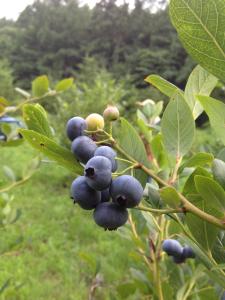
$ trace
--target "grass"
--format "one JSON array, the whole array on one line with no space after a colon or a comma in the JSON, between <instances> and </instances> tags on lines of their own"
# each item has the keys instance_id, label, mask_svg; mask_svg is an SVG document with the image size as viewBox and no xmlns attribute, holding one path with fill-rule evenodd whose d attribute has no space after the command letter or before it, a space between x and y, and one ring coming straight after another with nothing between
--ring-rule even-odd
<instances>
[{"instance_id":1,"label":"grass","mask_svg":"<svg viewBox=\"0 0 225 300\"><path fill-rule=\"evenodd\" d=\"M106 232L95 225L90 212L81 210L78 206L74 206L69 196L70 185L73 179L68 172L55 164L43 164L36 174L25 184L10 191L15 197L13 205L22 210L22 215L16 223L7 227L7 230L1 230L0 243L0 288L10 278L9 285L1 295L0 299L6 300L51 300L80 300L88 299L88 294L92 281L95 276L95 270L100 264L100 272L103 277L102 287L97 292L96 299L110 299L109 290L126 278L127 271L131 262L127 251L130 247L129 241L125 240L116 232ZM11 166L19 173L23 165L35 154L27 145L16 148L1 149L1 161L5 164ZM0 169L0 179L2 174Z\"/></svg>"}]
</instances>

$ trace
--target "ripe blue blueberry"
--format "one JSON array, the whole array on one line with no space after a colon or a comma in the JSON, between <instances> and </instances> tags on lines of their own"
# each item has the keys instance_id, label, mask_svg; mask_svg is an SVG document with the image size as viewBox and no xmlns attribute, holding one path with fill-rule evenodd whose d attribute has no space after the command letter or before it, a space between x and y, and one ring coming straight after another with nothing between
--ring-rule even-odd
<instances>
[{"instance_id":1,"label":"ripe blue blueberry","mask_svg":"<svg viewBox=\"0 0 225 300\"><path fill-rule=\"evenodd\" d=\"M101 226L102 227L106 230L115 230L119 227L125 224L128 218L128 213L127 209L120 206L112 202L105 202L98 204L94 212L94 219L97 225Z\"/></svg>"},{"instance_id":2,"label":"ripe blue blueberry","mask_svg":"<svg viewBox=\"0 0 225 300\"><path fill-rule=\"evenodd\" d=\"M117 168L117 160L116 162L115 158L117 154L116 153L111 147L107 146L101 146L97 148L94 155L97 156L102 156L106 157L111 161L112 165L112 172L115 172Z\"/></svg>"},{"instance_id":3,"label":"ripe blue blueberry","mask_svg":"<svg viewBox=\"0 0 225 300\"><path fill-rule=\"evenodd\" d=\"M72 143L71 149L73 153L74 153L78 160L82 162L82 163L86 163L88 160L94 156L94 153L97 147L94 141L88 137L86 136L79 136L81 137L77 137Z\"/></svg>"},{"instance_id":4,"label":"ripe blue blueberry","mask_svg":"<svg viewBox=\"0 0 225 300\"><path fill-rule=\"evenodd\" d=\"M183 249L179 242L177 240L171 239L167 239L166 241L165 239L162 245L163 252L164 250L169 256L173 256L180 257L182 256Z\"/></svg>"},{"instance_id":5,"label":"ripe blue blueberry","mask_svg":"<svg viewBox=\"0 0 225 300\"><path fill-rule=\"evenodd\" d=\"M78 203L83 209L90 210L96 207L101 200L101 193L98 191L96 191L89 187L84 176L80 176L74 180L71 186L71 195L73 198L75 203Z\"/></svg>"},{"instance_id":6,"label":"ripe blue blueberry","mask_svg":"<svg viewBox=\"0 0 225 300\"><path fill-rule=\"evenodd\" d=\"M79 136L82 136L84 133L84 131L87 127L86 121L83 118L79 117L72 117L67 123L66 127L66 131L68 138L72 141Z\"/></svg>"},{"instance_id":7,"label":"ripe blue blueberry","mask_svg":"<svg viewBox=\"0 0 225 300\"><path fill-rule=\"evenodd\" d=\"M183 249L183 256L186 258L195 258L195 254L192 248L188 246L185 246Z\"/></svg>"},{"instance_id":8,"label":"ripe blue blueberry","mask_svg":"<svg viewBox=\"0 0 225 300\"><path fill-rule=\"evenodd\" d=\"M173 260L176 264L180 264L185 262L185 258L182 254L181 256L173 256Z\"/></svg>"},{"instance_id":9,"label":"ripe blue blueberry","mask_svg":"<svg viewBox=\"0 0 225 300\"><path fill-rule=\"evenodd\" d=\"M109 187L109 186L111 182L111 167L112 169L111 163L109 159L103 156L94 156L94 157L90 159L87 163L85 167L84 174L88 185L93 189L101 191Z\"/></svg>"},{"instance_id":10,"label":"ripe blue blueberry","mask_svg":"<svg viewBox=\"0 0 225 300\"><path fill-rule=\"evenodd\" d=\"M130 208L137 206L140 202L143 195L143 189L139 181L135 178L129 175L122 175L113 180L111 185L110 188L110 194L114 202L120 205L125 207Z\"/></svg>"},{"instance_id":11,"label":"ripe blue blueberry","mask_svg":"<svg viewBox=\"0 0 225 300\"><path fill-rule=\"evenodd\" d=\"M106 189L102 191L101 192L101 202L107 202L111 199L110 198L109 188Z\"/></svg>"}]
</instances>

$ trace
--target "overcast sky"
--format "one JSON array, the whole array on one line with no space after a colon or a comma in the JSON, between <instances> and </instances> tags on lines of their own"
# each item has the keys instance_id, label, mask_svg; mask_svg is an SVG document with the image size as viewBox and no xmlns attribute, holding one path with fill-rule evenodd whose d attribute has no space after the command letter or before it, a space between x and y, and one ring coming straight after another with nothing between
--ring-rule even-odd
<instances>
[{"instance_id":1,"label":"overcast sky","mask_svg":"<svg viewBox=\"0 0 225 300\"><path fill-rule=\"evenodd\" d=\"M5 18L11 19L15 19L19 16L20 12L22 12L26 6L33 3L35 1L31 0L0 0L0 18L7 17Z\"/></svg>"},{"instance_id":2,"label":"overcast sky","mask_svg":"<svg viewBox=\"0 0 225 300\"><path fill-rule=\"evenodd\" d=\"M15 20L24 9L27 5L31 4L35 1L33 0L0 0L0 18L6 17L8 19L13 19ZM93 5L98 1L94 0L82 0L79 2L84 3L88 3L91 7L95 6ZM134 0L129 0L130 3L133 3ZM118 2L123 2L122 0L118 0Z\"/></svg>"}]
</instances>

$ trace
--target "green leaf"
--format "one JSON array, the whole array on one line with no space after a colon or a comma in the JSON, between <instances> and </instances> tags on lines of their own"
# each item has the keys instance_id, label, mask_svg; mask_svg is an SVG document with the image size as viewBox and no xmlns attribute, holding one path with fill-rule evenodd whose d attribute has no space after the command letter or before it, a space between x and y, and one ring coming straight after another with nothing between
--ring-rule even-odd
<instances>
[{"instance_id":1,"label":"green leaf","mask_svg":"<svg viewBox=\"0 0 225 300\"><path fill-rule=\"evenodd\" d=\"M15 147L19 146L24 142L23 139L19 138L21 139L12 140L4 142L6 141L0 141L0 148L1 146L4 147Z\"/></svg>"},{"instance_id":2,"label":"green leaf","mask_svg":"<svg viewBox=\"0 0 225 300\"><path fill-rule=\"evenodd\" d=\"M185 89L185 98L189 105L193 114L195 120L203 111L203 108L197 100L195 95L204 95L209 96L212 91L216 86L218 82L218 79L214 76L209 73L200 66L199 65L194 68L194 69L190 75L187 82Z\"/></svg>"},{"instance_id":3,"label":"green leaf","mask_svg":"<svg viewBox=\"0 0 225 300\"><path fill-rule=\"evenodd\" d=\"M225 104L222 102L213 98L199 95L198 97L197 97L203 107L209 118L211 126L214 130L219 139L220 138L224 145L225 145Z\"/></svg>"},{"instance_id":4,"label":"green leaf","mask_svg":"<svg viewBox=\"0 0 225 300\"><path fill-rule=\"evenodd\" d=\"M15 182L16 180L16 176L13 170L8 166L4 165L3 168L3 170L5 175L10 181Z\"/></svg>"},{"instance_id":5,"label":"green leaf","mask_svg":"<svg viewBox=\"0 0 225 300\"><path fill-rule=\"evenodd\" d=\"M140 131L144 136L144 137L148 143L150 143L152 138L151 132L149 128L143 120L144 119L138 118L137 120L137 124L140 130Z\"/></svg>"},{"instance_id":6,"label":"green leaf","mask_svg":"<svg viewBox=\"0 0 225 300\"><path fill-rule=\"evenodd\" d=\"M198 192L205 201L211 203L212 206L220 212L220 216L222 217L224 212L225 212L225 192L222 188L217 182L210 178L198 175L196 175L195 178L195 182L196 188Z\"/></svg>"},{"instance_id":7,"label":"green leaf","mask_svg":"<svg viewBox=\"0 0 225 300\"><path fill-rule=\"evenodd\" d=\"M224 39L225 25L224 21L225 9L225 5L224 0L194 0L190 1L182 0L170 0L170 15L173 23L178 33L179 37L185 48L192 57L203 67L208 71L222 80L225 78L225 46Z\"/></svg>"},{"instance_id":8,"label":"green leaf","mask_svg":"<svg viewBox=\"0 0 225 300\"><path fill-rule=\"evenodd\" d=\"M221 161L223 160L215 159L213 162L212 166L212 170L214 178L225 190L225 162Z\"/></svg>"},{"instance_id":9,"label":"green leaf","mask_svg":"<svg viewBox=\"0 0 225 300\"><path fill-rule=\"evenodd\" d=\"M32 83L32 92L33 96L37 97L41 97L47 93L49 89L49 81L47 76L45 75L35 78L35 79Z\"/></svg>"},{"instance_id":10,"label":"green leaf","mask_svg":"<svg viewBox=\"0 0 225 300\"><path fill-rule=\"evenodd\" d=\"M183 163L179 169L179 172L182 172L183 169L189 167L187 168L199 166L211 165L214 157L213 156L213 155L209 153L204 153L204 152L202 153L198 153L196 154L184 163Z\"/></svg>"},{"instance_id":11,"label":"green leaf","mask_svg":"<svg viewBox=\"0 0 225 300\"><path fill-rule=\"evenodd\" d=\"M9 101L4 98L5 97L0 97L0 105L5 106L5 107L10 105Z\"/></svg>"},{"instance_id":12,"label":"green leaf","mask_svg":"<svg viewBox=\"0 0 225 300\"><path fill-rule=\"evenodd\" d=\"M148 167L149 166L149 162L147 156L144 145L140 137L137 132L134 128L128 121L123 118L121 118L121 125L118 139L120 147L128 154L134 159ZM141 170L135 169L134 171L134 175L141 183L143 187L144 187L147 181L148 175L147 175Z\"/></svg>"},{"instance_id":13,"label":"green leaf","mask_svg":"<svg viewBox=\"0 0 225 300\"><path fill-rule=\"evenodd\" d=\"M164 94L169 97L171 98L178 90L180 93L184 93L179 88L161 77L157 75L150 75L144 80L147 82L153 85L154 86Z\"/></svg>"},{"instance_id":14,"label":"green leaf","mask_svg":"<svg viewBox=\"0 0 225 300\"><path fill-rule=\"evenodd\" d=\"M169 160L164 146L162 140L162 136L159 132L159 134L155 135L152 140L151 143L151 149L154 157L158 163L159 165L162 169L168 166L169 162Z\"/></svg>"},{"instance_id":15,"label":"green leaf","mask_svg":"<svg viewBox=\"0 0 225 300\"><path fill-rule=\"evenodd\" d=\"M27 104L23 106L23 117L28 129L35 131L46 136L50 138L52 137L52 132L48 122L46 113L42 106L41 106L38 104L35 105L31 104Z\"/></svg>"},{"instance_id":16,"label":"green leaf","mask_svg":"<svg viewBox=\"0 0 225 300\"><path fill-rule=\"evenodd\" d=\"M156 208L160 208L162 206L162 202L160 197L159 190L151 184L147 184L148 190L148 198L145 200L152 205L152 207Z\"/></svg>"},{"instance_id":17,"label":"green leaf","mask_svg":"<svg viewBox=\"0 0 225 300\"><path fill-rule=\"evenodd\" d=\"M34 157L31 161L30 160L24 168L22 174L23 178L30 176L32 176L39 167L41 164L41 160L39 156L38 157Z\"/></svg>"},{"instance_id":18,"label":"green leaf","mask_svg":"<svg viewBox=\"0 0 225 300\"><path fill-rule=\"evenodd\" d=\"M64 79L58 82L55 88L56 91L59 92L65 91L72 87L74 80L73 78L68 78Z\"/></svg>"},{"instance_id":19,"label":"green leaf","mask_svg":"<svg viewBox=\"0 0 225 300\"><path fill-rule=\"evenodd\" d=\"M188 178L186 182L185 183L183 190L183 194L197 194L197 190L196 188L194 179L196 175L202 175L202 176L211 178L211 174L208 171L201 167L197 167L191 174Z\"/></svg>"},{"instance_id":20,"label":"green leaf","mask_svg":"<svg viewBox=\"0 0 225 300\"><path fill-rule=\"evenodd\" d=\"M10 278L6 280L0 288L0 295L7 289L10 284L11 280L11 278Z\"/></svg>"},{"instance_id":21,"label":"green leaf","mask_svg":"<svg viewBox=\"0 0 225 300\"><path fill-rule=\"evenodd\" d=\"M220 234L217 235L216 242L214 244L212 251L213 256L216 261L221 264L219 268L219 266L217 266L217 269L225 269L225 264L223 264L225 261L225 240L224 231L221 230Z\"/></svg>"},{"instance_id":22,"label":"green leaf","mask_svg":"<svg viewBox=\"0 0 225 300\"><path fill-rule=\"evenodd\" d=\"M31 95L26 91L22 89L17 87L16 89L15 87L15 91L17 92L21 95L26 98L29 98Z\"/></svg>"},{"instance_id":23,"label":"green leaf","mask_svg":"<svg viewBox=\"0 0 225 300\"><path fill-rule=\"evenodd\" d=\"M5 108L9 105L9 103L5 98L1 97L0 98L0 113L4 112Z\"/></svg>"},{"instance_id":24,"label":"green leaf","mask_svg":"<svg viewBox=\"0 0 225 300\"><path fill-rule=\"evenodd\" d=\"M190 149L192 145L195 133L195 125L193 117L190 109L182 94L176 93L171 99L164 112L162 119L162 133L164 145L168 152L172 154L176 157L180 157L187 153Z\"/></svg>"},{"instance_id":25,"label":"green leaf","mask_svg":"<svg viewBox=\"0 0 225 300\"><path fill-rule=\"evenodd\" d=\"M180 204L180 199L178 194L175 188L171 187L165 187L160 190L160 195L164 203L171 207L177 208Z\"/></svg>"},{"instance_id":26,"label":"green leaf","mask_svg":"<svg viewBox=\"0 0 225 300\"><path fill-rule=\"evenodd\" d=\"M1 131L7 136L12 132L12 128L10 124L6 123L2 123L4 124L1 124Z\"/></svg>"},{"instance_id":27,"label":"green leaf","mask_svg":"<svg viewBox=\"0 0 225 300\"><path fill-rule=\"evenodd\" d=\"M51 159L55 161L59 164L72 171L76 174L78 175L82 175L83 173L83 169L72 153L68 150L59 145L54 141L47 137L36 132L32 130L22 129L20 129L20 131L23 136L34 148L38 150Z\"/></svg>"},{"instance_id":28,"label":"green leaf","mask_svg":"<svg viewBox=\"0 0 225 300\"><path fill-rule=\"evenodd\" d=\"M207 257L209 256L205 253L205 248L204 251L201 249L199 247L196 242L186 236L182 235L180 238L183 242L184 243L192 247L198 258L205 266L208 270L207 272L210 277L218 284L220 284L224 289L225 287L225 276L221 274L222 273L217 270L213 270L213 269L216 265L214 261L211 260L211 257Z\"/></svg>"},{"instance_id":29,"label":"green leaf","mask_svg":"<svg viewBox=\"0 0 225 300\"><path fill-rule=\"evenodd\" d=\"M187 213L185 219L187 223L189 229L196 240L203 248L207 252L209 252L215 242L217 234L218 234L219 230L217 227L203 220L191 213ZM204 200L199 196L194 196L188 195L187 197L190 202L194 202L195 206L206 212L215 216L216 216L220 215L217 210L215 210L211 203L206 200Z\"/></svg>"},{"instance_id":30,"label":"green leaf","mask_svg":"<svg viewBox=\"0 0 225 300\"><path fill-rule=\"evenodd\" d=\"M225 162L225 148L221 149L223 150L220 150L216 157L221 160Z\"/></svg>"},{"instance_id":31,"label":"green leaf","mask_svg":"<svg viewBox=\"0 0 225 300\"><path fill-rule=\"evenodd\" d=\"M121 298L122 296L122 299L126 299L129 295L134 294L137 288L134 282L129 282L125 283L121 283L121 284L117 286L117 291Z\"/></svg>"}]
</instances>

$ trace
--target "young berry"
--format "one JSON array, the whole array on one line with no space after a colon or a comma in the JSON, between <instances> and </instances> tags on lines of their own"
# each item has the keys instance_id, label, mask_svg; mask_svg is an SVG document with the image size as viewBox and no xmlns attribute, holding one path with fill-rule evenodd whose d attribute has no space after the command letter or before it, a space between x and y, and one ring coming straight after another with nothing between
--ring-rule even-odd
<instances>
[{"instance_id":1,"label":"young berry","mask_svg":"<svg viewBox=\"0 0 225 300\"><path fill-rule=\"evenodd\" d=\"M110 198L109 188L106 189L102 191L101 192L101 202L107 202L111 199Z\"/></svg>"},{"instance_id":2,"label":"young berry","mask_svg":"<svg viewBox=\"0 0 225 300\"><path fill-rule=\"evenodd\" d=\"M97 148L94 154L94 156L102 156L106 157L111 161L112 167L112 172L115 172L117 168L117 163L115 159L116 155L117 155L116 153L111 147L107 146L101 146Z\"/></svg>"},{"instance_id":3,"label":"young berry","mask_svg":"<svg viewBox=\"0 0 225 300\"><path fill-rule=\"evenodd\" d=\"M169 256L173 256L180 257L182 256L183 249L179 242L177 240L171 239L167 239L166 241L165 239L162 245L163 252L164 250Z\"/></svg>"},{"instance_id":4,"label":"young berry","mask_svg":"<svg viewBox=\"0 0 225 300\"><path fill-rule=\"evenodd\" d=\"M195 258L195 254L192 248L188 246L185 246L183 249L183 256L186 258Z\"/></svg>"},{"instance_id":5,"label":"young berry","mask_svg":"<svg viewBox=\"0 0 225 300\"><path fill-rule=\"evenodd\" d=\"M180 264L185 262L185 258L182 254L181 256L173 256L173 260L176 264Z\"/></svg>"},{"instance_id":6,"label":"young berry","mask_svg":"<svg viewBox=\"0 0 225 300\"><path fill-rule=\"evenodd\" d=\"M95 156L89 160L86 165L85 168L84 174L88 185L93 189L101 191L109 187L109 186L111 182L111 167L112 169L111 163L109 159L103 156Z\"/></svg>"},{"instance_id":7,"label":"young berry","mask_svg":"<svg viewBox=\"0 0 225 300\"><path fill-rule=\"evenodd\" d=\"M125 224L128 218L128 213L127 209L120 206L112 202L105 202L98 204L94 212L94 219L96 223L97 224L102 227L106 230L115 230L119 227Z\"/></svg>"},{"instance_id":8,"label":"young berry","mask_svg":"<svg viewBox=\"0 0 225 300\"><path fill-rule=\"evenodd\" d=\"M125 207L130 208L137 206L140 202L143 195L143 189L139 181L135 178L131 176L127 175L122 175L113 180L111 185L110 188L110 194L114 202L120 205Z\"/></svg>"},{"instance_id":9,"label":"young berry","mask_svg":"<svg viewBox=\"0 0 225 300\"><path fill-rule=\"evenodd\" d=\"M115 106L110 105L104 110L103 115L104 119L107 121L114 121L118 119L119 117L119 111L117 107Z\"/></svg>"},{"instance_id":10,"label":"young berry","mask_svg":"<svg viewBox=\"0 0 225 300\"><path fill-rule=\"evenodd\" d=\"M89 187L84 176L80 176L73 181L71 187L71 195L73 198L75 203L78 203L83 209L90 210L96 207L101 200L101 193L98 191L96 191Z\"/></svg>"},{"instance_id":11,"label":"young berry","mask_svg":"<svg viewBox=\"0 0 225 300\"><path fill-rule=\"evenodd\" d=\"M71 149L73 153L74 153L78 160L82 162L82 163L86 163L88 160L94 156L94 153L97 148L97 146L93 140L86 136L79 136L81 137L77 137L72 143Z\"/></svg>"},{"instance_id":12,"label":"young berry","mask_svg":"<svg viewBox=\"0 0 225 300\"><path fill-rule=\"evenodd\" d=\"M99 129L103 129L104 127L104 120L102 116L98 114L94 113L92 114L91 114L86 118L87 128L90 131L94 131Z\"/></svg>"},{"instance_id":13,"label":"young berry","mask_svg":"<svg viewBox=\"0 0 225 300\"><path fill-rule=\"evenodd\" d=\"M67 122L66 129L67 134L68 138L72 141L79 136L82 136L84 133L84 131L87 127L87 125L84 119L80 117L73 117Z\"/></svg>"}]
</instances>

